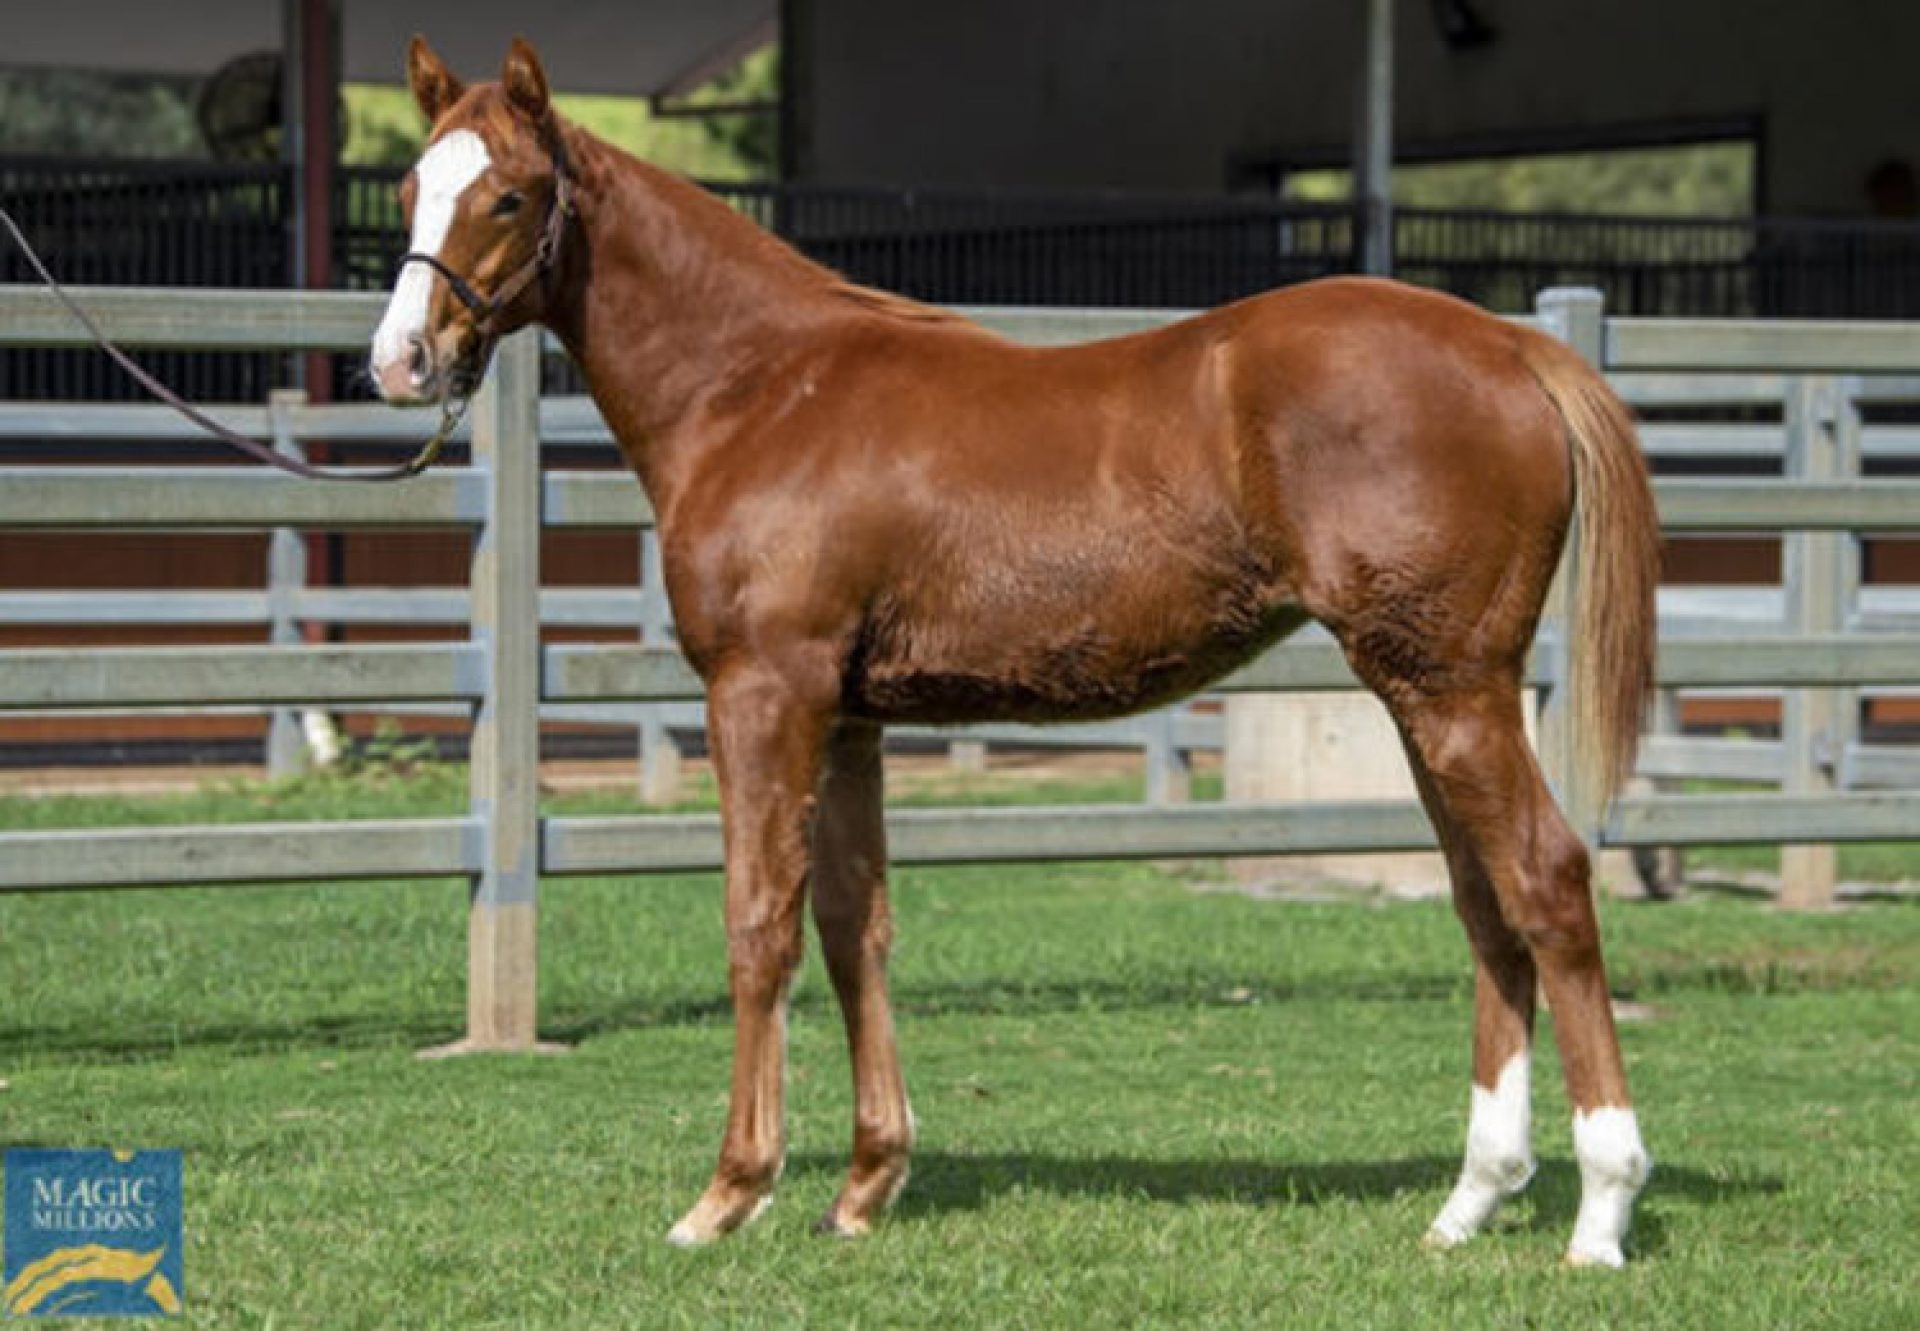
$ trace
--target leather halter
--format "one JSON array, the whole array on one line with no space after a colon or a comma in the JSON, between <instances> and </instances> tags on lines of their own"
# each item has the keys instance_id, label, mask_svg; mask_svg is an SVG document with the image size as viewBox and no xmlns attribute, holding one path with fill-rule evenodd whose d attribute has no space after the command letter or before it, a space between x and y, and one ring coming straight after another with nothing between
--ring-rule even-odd
<instances>
[{"instance_id":1,"label":"leather halter","mask_svg":"<svg viewBox=\"0 0 1920 1331\"><path fill-rule=\"evenodd\" d=\"M532 255L488 296L481 296L470 283L435 255L414 251L406 252L396 264L396 279L409 263L424 263L446 281L449 289L473 317L477 331L484 338L492 338L495 320L528 286L549 271L555 263L568 219L573 215L572 184L562 140L555 134L551 144L555 189L543 229Z\"/></svg>"}]
</instances>

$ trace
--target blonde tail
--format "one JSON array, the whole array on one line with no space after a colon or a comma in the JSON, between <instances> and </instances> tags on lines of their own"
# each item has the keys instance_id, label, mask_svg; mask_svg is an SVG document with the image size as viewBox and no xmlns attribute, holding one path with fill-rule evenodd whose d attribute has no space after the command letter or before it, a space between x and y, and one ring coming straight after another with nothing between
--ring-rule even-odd
<instances>
[{"instance_id":1,"label":"blonde tail","mask_svg":"<svg viewBox=\"0 0 1920 1331\"><path fill-rule=\"evenodd\" d=\"M1579 780L1598 805L1610 797L1631 773L1648 696L1653 686L1657 621L1655 598L1661 560L1658 518L1632 413L1597 372L1565 345L1543 335L1527 344L1526 361L1565 422L1573 461L1580 544L1570 641L1573 745Z\"/></svg>"}]
</instances>

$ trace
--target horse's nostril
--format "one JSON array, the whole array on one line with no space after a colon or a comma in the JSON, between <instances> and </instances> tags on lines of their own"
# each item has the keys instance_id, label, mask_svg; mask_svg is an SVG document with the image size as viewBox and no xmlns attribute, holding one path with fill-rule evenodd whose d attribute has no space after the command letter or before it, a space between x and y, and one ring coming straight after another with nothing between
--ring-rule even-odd
<instances>
[{"instance_id":1,"label":"horse's nostril","mask_svg":"<svg viewBox=\"0 0 1920 1331\"><path fill-rule=\"evenodd\" d=\"M407 366L411 376L416 383L424 381L428 373L428 355L426 345L423 339L416 335L408 338Z\"/></svg>"}]
</instances>

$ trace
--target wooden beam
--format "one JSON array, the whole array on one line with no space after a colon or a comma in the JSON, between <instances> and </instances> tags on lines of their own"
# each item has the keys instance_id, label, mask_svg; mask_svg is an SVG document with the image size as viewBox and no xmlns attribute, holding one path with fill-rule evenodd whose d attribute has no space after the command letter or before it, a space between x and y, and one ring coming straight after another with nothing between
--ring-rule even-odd
<instances>
[{"instance_id":1,"label":"wooden beam","mask_svg":"<svg viewBox=\"0 0 1920 1331\"><path fill-rule=\"evenodd\" d=\"M536 973L539 854L538 812L540 665L539 619L540 475L538 422L539 348L537 331L525 330L502 342L474 407L473 466L488 479L488 517L476 538L471 561L472 637L488 663L489 687L476 712L471 746L470 789L472 817L483 825L482 865L470 897L467 1035L455 1048L439 1052L522 1051L536 1048L537 989Z\"/></svg>"}]
</instances>

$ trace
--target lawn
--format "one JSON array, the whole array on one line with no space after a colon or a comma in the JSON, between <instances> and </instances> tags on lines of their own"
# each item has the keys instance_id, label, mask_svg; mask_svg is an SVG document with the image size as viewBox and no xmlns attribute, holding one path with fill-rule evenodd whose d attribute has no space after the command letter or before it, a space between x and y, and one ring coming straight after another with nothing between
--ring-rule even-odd
<instances>
[{"instance_id":1,"label":"lawn","mask_svg":"<svg viewBox=\"0 0 1920 1331\"><path fill-rule=\"evenodd\" d=\"M922 1148L897 1216L865 1243L845 1245L809 1232L836 1186L849 1134L846 1061L828 988L812 956L795 1001L791 1163L779 1202L755 1228L712 1251L678 1252L661 1237L705 1181L724 1111L728 1043L718 885L713 876L551 881L542 896L542 1033L573 1046L568 1055L418 1062L412 1051L456 1035L463 1001L464 889L454 882L0 898L0 1143L184 1147L188 1174L187 1323L233 1327L1028 1326L1061 1325L1904 1327L1920 1324L1913 1279L1920 1222L1920 902L1892 898L1799 918L1729 894L1603 907L1616 986L1647 1012L1622 1030L1656 1168L1620 1274L1560 1269L1578 1189L1550 1047L1535 1108L1542 1168L1531 1192L1470 1248L1435 1256L1416 1243L1456 1171L1466 1100L1470 990L1464 944L1444 903L1285 903L1197 889L1205 871L1128 865L909 871L899 875L896 986ZM0 801L0 826L423 813L458 799L456 776L220 789L174 800Z\"/></svg>"}]
</instances>

